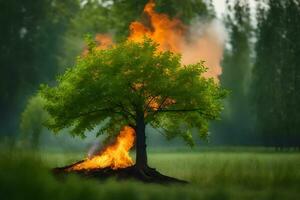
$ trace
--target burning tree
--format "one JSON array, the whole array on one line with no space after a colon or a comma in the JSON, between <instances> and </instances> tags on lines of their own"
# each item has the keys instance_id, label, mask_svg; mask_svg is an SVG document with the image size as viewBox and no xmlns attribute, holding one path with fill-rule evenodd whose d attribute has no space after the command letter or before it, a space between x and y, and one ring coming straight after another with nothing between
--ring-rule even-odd
<instances>
[{"instance_id":1,"label":"burning tree","mask_svg":"<svg viewBox=\"0 0 300 200\"><path fill-rule=\"evenodd\" d=\"M227 93L211 78L206 78L201 75L207 70L201 62L189 65L181 65L181 58L179 54L175 54L169 51L160 51L157 44L150 39L145 38L142 42L126 41L106 49L99 49L94 41L89 40L88 51L83 56L79 57L75 66L67 70L63 75L58 78L58 85L53 87L42 85L41 94L46 100L45 107L51 117L46 126L55 132L65 128L71 128L71 134L84 136L85 132L98 128L98 134L108 134L108 136L113 137L122 130L116 143L103 150L100 154L105 156L97 156L65 168L69 170L88 170L108 167L114 169L130 167L133 163L128 160L128 152L132 145L123 143L135 136L136 152L136 161L134 166L144 178L153 176L158 173L149 168L147 162L145 127L148 125L161 130L168 139L178 136L183 138L190 145L194 145L193 132L197 131L200 137L205 138L208 133L208 121L218 118L222 108L222 100ZM120 153L116 150L120 145L127 146L121 149L127 152L126 156L114 155ZM107 156L108 149L115 145ZM119 138L123 132L123 141ZM119 157L115 159L107 158L109 157ZM112 162L102 165L109 160ZM99 127L100 122L105 125Z\"/></svg>"}]
</instances>

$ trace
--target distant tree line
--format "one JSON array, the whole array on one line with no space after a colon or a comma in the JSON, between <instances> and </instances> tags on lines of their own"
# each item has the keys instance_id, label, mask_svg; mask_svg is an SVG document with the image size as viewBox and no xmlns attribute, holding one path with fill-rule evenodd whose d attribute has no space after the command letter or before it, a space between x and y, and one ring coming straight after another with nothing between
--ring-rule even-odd
<instances>
[{"instance_id":1,"label":"distant tree line","mask_svg":"<svg viewBox=\"0 0 300 200\"><path fill-rule=\"evenodd\" d=\"M269 0L268 9L258 8L258 27L256 32L257 40L255 47L256 57L253 69L251 90L253 97L256 129L262 136L263 145L282 147L289 146L291 147L300 146L300 57L300 0Z\"/></svg>"},{"instance_id":2,"label":"distant tree line","mask_svg":"<svg viewBox=\"0 0 300 200\"><path fill-rule=\"evenodd\" d=\"M300 51L300 0L263 0L257 1L256 16L255 15L256 24L251 20L250 7L246 1L238 0L227 2L228 10L225 19L226 28L228 29L229 37L228 48L226 49L223 64L223 74L221 78L221 83L227 88L231 90L231 95L227 100L227 106L224 113L223 121L215 125L215 133L214 138L216 143L235 145L260 145L280 147L300 147L300 109L299 105L300 99L300 59L299 55Z\"/></svg>"}]
</instances>

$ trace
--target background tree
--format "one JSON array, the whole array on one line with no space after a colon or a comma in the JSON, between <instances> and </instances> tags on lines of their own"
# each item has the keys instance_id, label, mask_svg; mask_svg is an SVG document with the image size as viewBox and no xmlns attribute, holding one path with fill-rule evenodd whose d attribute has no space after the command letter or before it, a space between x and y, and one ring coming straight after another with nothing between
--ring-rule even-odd
<instances>
[{"instance_id":1,"label":"background tree","mask_svg":"<svg viewBox=\"0 0 300 200\"><path fill-rule=\"evenodd\" d=\"M190 0L186 1L176 0L156 0L157 7L157 11L159 12L166 13L170 16L172 17L176 17L182 20L185 24L190 24L194 18L207 18L212 17L213 12L205 1L201 0Z\"/></svg>"},{"instance_id":2,"label":"background tree","mask_svg":"<svg viewBox=\"0 0 300 200\"><path fill-rule=\"evenodd\" d=\"M55 132L67 127L72 127L71 134L84 136L85 131L92 130L101 122L108 120L105 125L100 127L99 134L104 133L111 135L118 134L122 127L128 125L136 130L136 166L141 169L147 168L147 161L145 127L149 124L156 128L163 128L167 137L172 138L176 136L182 137L189 145L193 145L192 130L196 129L201 137L206 137L208 130L208 124L209 120L217 119L222 108L221 101L226 92L222 89L211 79L207 79L201 76L205 69L202 63L182 66L180 62L180 56L169 52L158 52L156 44L147 39L143 43L125 42L106 50L97 50L94 42L89 42L89 53L85 56L79 58L75 66L67 70L67 72L58 79L57 87L42 86L41 93L46 100L45 108L52 117L47 126Z\"/></svg>"},{"instance_id":3,"label":"background tree","mask_svg":"<svg viewBox=\"0 0 300 200\"><path fill-rule=\"evenodd\" d=\"M0 108L1 112L0 119L0 134L16 134L18 127L19 115L24 106L27 96L31 95L41 82L52 80L58 69L56 53L59 49L61 41L61 34L65 31L69 19L73 10L76 10L76 1L70 0L62 2L55 0L41 0L37 2L32 0L24 1L13 0L11 1L0 1L0 22L1 26L0 35L0 61L1 65L0 72Z\"/></svg>"},{"instance_id":4,"label":"background tree","mask_svg":"<svg viewBox=\"0 0 300 200\"><path fill-rule=\"evenodd\" d=\"M48 120L49 116L48 114L43 108L45 102L43 98L42 99L40 95L36 95L29 99L28 103L21 117L21 127L22 138L25 143L30 145L30 147L34 149L38 148L41 134L44 127L43 124L44 123Z\"/></svg>"},{"instance_id":5,"label":"background tree","mask_svg":"<svg viewBox=\"0 0 300 200\"><path fill-rule=\"evenodd\" d=\"M216 131L213 136L217 143L234 144L232 145L241 144L253 144L253 133L251 129L252 125L251 126L252 121L250 112L249 89L250 82L249 82L251 67L251 57L252 53L251 46L251 38L253 38L252 32L251 17L249 4L246 1L237 0L233 1L227 1L227 7L228 11L224 22L228 31L229 38L227 47L224 53L224 59L222 63L223 71L221 78L221 84L231 91L231 95L226 99L226 108L223 116L224 120L216 124L215 129Z\"/></svg>"},{"instance_id":6,"label":"background tree","mask_svg":"<svg viewBox=\"0 0 300 200\"><path fill-rule=\"evenodd\" d=\"M300 117L299 110L299 104L300 98L299 94L300 78L300 60L299 56L300 50L300 41L299 37L300 31L300 1L269 0L267 11L261 8L258 17L259 21L257 34L256 55L256 62L253 71L253 91L256 114L256 129L263 137L263 141L265 145L282 147L287 146L299 146L300 142L300 137L299 130L300 126L299 121Z\"/></svg>"}]
</instances>

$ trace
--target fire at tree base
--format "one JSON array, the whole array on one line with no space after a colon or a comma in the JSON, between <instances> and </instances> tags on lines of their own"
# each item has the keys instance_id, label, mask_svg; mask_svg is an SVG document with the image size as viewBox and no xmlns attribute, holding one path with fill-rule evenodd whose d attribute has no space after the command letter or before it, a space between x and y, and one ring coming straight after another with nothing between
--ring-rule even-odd
<instances>
[{"instance_id":1,"label":"fire at tree base","mask_svg":"<svg viewBox=\"0 0 300 200\"><path fill-rule=\"evenodd\" d=\"M78 164L85 161L80 161L76 163L65 167L57 168L53 168L53 174L59 178L65 178L69 175L79 175L80 177L102 181L104 181L111 178L122 181L123 180L135 180L140 181L146 183L171 184L176 183L183 184L187 184L188 182L164 175L160 173L153 168L147 166L142 169L134 165L129 167L117 169L113 169L109 167L105 168L92 169L88 170L82 169L84 170L68 170Z\"/></svg>"},{"instance_id":2,"label":"fire at tree base","mask_svg":"<svg viewBox=\"0 0 300 200\"><path fill-rule=\"evenodd\" d=\"M119 180L136 180L148 183L160 183L164 184L171 183L187 183L187 182L163 175L157 171L153 168L148 167L147 164L143 167L135 165L132 159L129 154L129 150L133 147L135 139L135 130L126 125L120 132L113 143L109 145L100 151L99 154L92 157L64 167L58 168L53 169L53 173L59 177L64 177L72 174L76 174L82 177L87 178L91 178L96 179L102 181L107 179L112 178Z\"/></svg>"}]
</instances>

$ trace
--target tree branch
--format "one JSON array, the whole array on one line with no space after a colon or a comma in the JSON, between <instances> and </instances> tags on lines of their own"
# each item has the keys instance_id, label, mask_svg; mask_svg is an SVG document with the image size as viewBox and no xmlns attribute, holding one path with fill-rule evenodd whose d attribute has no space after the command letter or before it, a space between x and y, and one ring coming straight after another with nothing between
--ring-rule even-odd
<instances>
[{"instance_id":1,"label":"tree branch","mask_svg":"<svg viewBox=\"0 0 300 200\"><path fill-rule=\"evenodd\" d=\"M201 110L203 109L198 108L195 108L191 109L161 109L154 111L151 112L158 113L175 112L197 112L201 113L201 114L209 117L213 117L213 116L206 113Z\"/></svg>"},{"instance_id":2,"label":"tree branch","mask_svg":"<svg viewBox=\"0 0 300 200\"><path fill-rule=\"evenodd\" d=\"M157 96L152 96L152 97L149 101L145 107L144 112L147 111L151 103Z\"/></svg>"},{"instance_id":3,"label":"tree branch","mask_svg":"<svg viewBox=\"0 0 300 200\"><path fill-rule=\"evenodd\" d=\"M156 110L147 109L150 107L147 106L151 104L150 103L146 106L148 107L144 112L146 111L149 112L149 111L153 113L149 116L146 117L148 118L144 120L147 122L149 122L157 113L157 111L158 110L160 110L167 99L169 97L165 97L159 106L158 109ZM154 96L153 100L155 98Z\"/></svg>"},{"instance_id":4,"label":"tree branch","mask_svg":"<svg viewBox=\"0 0 300 200\"><path fill-rule=\"evenodd\" d=\"M203 109L196 108L194 109L161 109L155 111L157 112L191 112L200 111Z\"/></svg>"},{"instance_id":5,"label":"tree branch","mask_svg":"<svg viewBox=\"0 0 300 200\"><path fill-rule=\"evenodd\" d=\"M157 110L161 110L161 109L163 105L166 101L168 98L169 97L165 97L159 106Z\"/></svg>"},{"instance_id":6,"label":"tree branch","mask_svg":"<svg viewBox=\"0 0 300 200\"><path fill-rule=\"evenodd\" d=\"M120 108L126 113L134 119L135 119L135 115L130 112L130 111L125 108L123 104L114 103L116 104L114 105L116 105ZM128 116L124 116L128 119L129 120Z\"/></svg>"}]
</instances>

